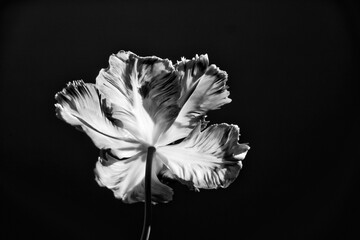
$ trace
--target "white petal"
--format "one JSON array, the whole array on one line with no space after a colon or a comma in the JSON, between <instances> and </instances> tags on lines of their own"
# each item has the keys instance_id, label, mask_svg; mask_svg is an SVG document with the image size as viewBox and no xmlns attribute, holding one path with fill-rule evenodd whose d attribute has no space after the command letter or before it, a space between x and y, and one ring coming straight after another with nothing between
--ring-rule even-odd
<instances>
[{"instance_id":1,"label":"white petal","mask_svg":"<svg viewBox=\"0 0 360 240\"><path fill-rule=\"evenodd\" d=\"M63 91L57 93L55 97L58 102L55 106L58 117L71 125L80 127L92 140L99 149L108 148L114 149L114 153L120 158L129 157L143 150L143 148L137 140L127 131L120 127L118 123L110 121L106 116L106 110L101 103L101 99L98 89L92 84L86 84L82 81L74 81L73 83L69 83Z\"/></svg>"},{"instance_id":2,"label":"white petal","mask_svg":"<svg viewBox=\"0 0 360 240\"><path fill-rule=\"evenodd\" d=\"M179 80L170 61L161 59L156 57L140 57L130 52L120 51L118 54L110 56L108 69L102 69L97 77L96 82L102 92L113 109L112 117L121 121L128 130L136 136L139 136L151 146L158 136L175 118L179 110L177 103L180 93Z\"/></svg>"},{"instance_id":3,"label":"white petal","mask_svg":"<svg viewBox=\"0 0 360 240\"><path fill-rule=\"evenodd\" d=\"M194 89L198 83L199 79L205 72L209 65L209 62L207 54L203 55L200 55L200 58L197 54L192 60L188 60L183 58L174 66L177 71L181 77L181 97L178 102L181 107L184 105L187 100L194 90Z\"/></svg>"},{"instance_id":4,"label":"white petal","mask_svg":"<svg viewBox=\"0 0 360 240\"><path fill-rule=\"evenodd\" d=\"M229 125L225 124L213 125L201 132L201 127L199 123L188 137L178 144L160 147L156 150L159 156L168 169L164 176L176 178L183 183L189 184L197 188L202 188L209 189L221 187L225 188L235 180L242 166L241 162L250 148L246 145L237 143L239 136L239 128L235 125Z\"/></svg>"},{"instance_id":5,"label":"white petal","mask_svg":"<svg viewBox=\"0 0 360 240\"><path fill-rule=\"evenodd\" d=\"M186 137L199 122L203 120L209 110L214 110L219 108L223 105L232 102L228 97L229 93L226 86L227 76L226 72L222 71L214 65L208 66L208 60L207 55L202 55L190 61L183 60L175 66L181 75L182 92L178 103L181 109L177 117L171 127L164 133L160 137L156 146L163 146L185 137Z\"/></svg>"},{"instance_id":6,"label":"white petal","mask_svg":"<svg viewBox=\"0 0 360 240\"><path fill-rule=\"evenodd\" d=\"M116 198L122 199L124 202L129 203L141 202L145 200L145 183L144 181L145 175L146 153L136 155L131 158L124 160L119 160L106 153L102 153L96 165L95 174L96 172L96 180L100 186L104 186L112 190ZM165 202L172 200L173 192L171 188L161 183L157 177L157 175L163 167L163 163L157 159L155 152L152 168L152 179L151 183L152 199L152 203Z\"/></svg>"}]
</instances>

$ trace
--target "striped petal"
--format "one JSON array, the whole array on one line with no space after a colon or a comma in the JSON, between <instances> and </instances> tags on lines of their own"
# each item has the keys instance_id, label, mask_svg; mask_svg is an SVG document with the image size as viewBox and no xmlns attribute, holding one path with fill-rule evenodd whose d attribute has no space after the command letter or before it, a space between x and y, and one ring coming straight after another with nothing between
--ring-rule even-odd
<instances>
[{"instance_id":1,"label":"striped petal","mask_svg":"<svg viewBox=\"0 0 360 240\"><path fill-rule=\"evenodd\" d=\"M125 128L149 145L153 145L161 132L168 128L179 112L179 108L177 104L180 94L180 88L179 79L170 61L166 59L165 60L155 57L140 57L130 52L120 51L118 54L110 56L109 63L109 68L101 70L96 80L97 85L106 98L112 110L112 117L122 122Z\"/></svg>"},{"instance_id":2,"label":"striped petal","mask_svg":"<svg viewBox=\"0 0 360 240\"><path fill-rule=\"evenodd\" d=\"M105 152L102 152L96 165L95 172L97 181L99 185L111 189L114 193L115 197L121 199L126 203L145 202L145 175L146 153L137 155L125 160L119 160ZM152 203L167 202L172 200L173 190L160 182L157 176L163 167L163 163L154 156L152 168L151 188L152 194Z\"/></svg>"},{"instance_id":3,"label":"striped petal","mask_svg":"<svg viewBox=\"0 0 360 240\"><path fill-rule=\"evenodd\" d=\"M174 67L178 71L181 78L181 97L178 102L179 106L183 106L190 96L198 83L199 79L205 72L209 65L208 55L206 54L204 55L200 55L200 58L197 54L192 60L190 60L183 58L179 61L177 63Z\"/></svg>"},{"instance_id":4,"label":"striped petal","mask_svg":"<svg viewBox=\"0 0 360 240\"><path fill-rule=\"evenodd\" d=\"M198 124L188 137L185 138L181 143L177 144L159 147L157 153L168 170L164 172L164 176L176 179L197 189L199 188L210 189L222 187L225 188L236 179L242 166L241 162L244 158L249 148L246 144L240 144L237 142L239 137L239 128L235 125L220 124L218 125L212 125L201 132L201 124Z\"/></svg>"},{"instance_id":5,"label":"striped petal","mask_svg":"<svg viewBox=\"0 0 360 240\"><path fill-rule=\"evenodd\" d=\"M189 134L200 121L204 120L206 113L210 110L214 110L219 108L223 105L232 102L228 97L229 95L228 86L226 85L227 75L225 71L222 71L214 65L207 66L210 64L209 63L207 55L202 55L199 57L197 56L190 61L183 59L174 67L180 75L181 87L181 96L178 101L178 105L181 109L170 128L160 136L157 146L163 146L185 137Z\"/></svg>"},{"instance_id":6,"label":"striped petal","mask_svg":"<svg viewBox=\"0 0 360 240\"><path fill-rule=\"evenodd\" d=\"M106 115L108 114L107 110L101 101L100 93L94 84L86 84L81 80L70 83L60 92L55 95L55 99L59 102L55 104L57 116L66 122L83 130L92 140L97 147L101 149L114 149L114 154L120 158L129 157L143 150L143 148L133 136L129 132L122 128L118 122L111 121Z\"/></svg>"}]
</instances>

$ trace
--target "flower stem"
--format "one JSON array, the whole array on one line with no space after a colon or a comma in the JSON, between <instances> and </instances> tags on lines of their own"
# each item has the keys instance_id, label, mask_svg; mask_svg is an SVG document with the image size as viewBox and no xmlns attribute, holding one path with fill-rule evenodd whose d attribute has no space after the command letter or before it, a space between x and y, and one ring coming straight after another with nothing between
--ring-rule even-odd
<instances>
[{"instance_id":1,"label":"flower stem","mask_svg":"<svg viewBox=\"0 0 360 240\"><path fill-rule=\"evenodd\" d=\"M145 175L145 208L143 228L141 238L141 240L148 240L150 235L151 225L151 182L152 162L153 156L156 150L155 147L150 146L148 149L146 164Z\"/></svg>"}]
</instances>

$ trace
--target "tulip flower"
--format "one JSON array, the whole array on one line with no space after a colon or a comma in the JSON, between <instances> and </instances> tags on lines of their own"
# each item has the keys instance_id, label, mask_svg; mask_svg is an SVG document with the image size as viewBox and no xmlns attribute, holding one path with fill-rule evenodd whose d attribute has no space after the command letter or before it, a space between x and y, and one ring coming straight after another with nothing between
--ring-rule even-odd
<instances>
[{"instance_id":1,"label":"tulip flower","mask_svg":"<svg viewBox=\"0 0 360 240\"><path fill-rule=\"evenodd\" d=\"M208 55L196 56L190 60L183 58L174 65L170 60L156 57L141 57L131 52L121 51L110 56L108 68L102 69L96 79L96 83L86 83L81 80L71 82L54 97L59 102L55 104L57 116L69 124L75 126L85 132L100 150L100 155L96 164L95 173L98 184L112 190L116 198L122 199L126 203L145 202L145 220L142 239L149 238L151 203L166 203L173 199L173 190L159 180L159 176L177 180L195 190L225 188L235 180L242 166L242 161L250 148L247 144L239 144L239 126L224 123L209 125L205 118L208 111L218 109L223 105L231 102L227 84L227 74L214 65L209 65Z\"/></svg>"}]
</instances>

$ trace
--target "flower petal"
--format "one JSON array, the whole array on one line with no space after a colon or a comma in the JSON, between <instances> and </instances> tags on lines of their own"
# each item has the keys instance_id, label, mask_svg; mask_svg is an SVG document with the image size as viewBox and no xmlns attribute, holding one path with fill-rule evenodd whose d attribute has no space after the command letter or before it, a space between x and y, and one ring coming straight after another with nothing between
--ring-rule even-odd
<instances>
[{"instance_id":1,"label":"flower petal","mask_svg":"<svg viewBox=\"0 0 360 240\"><path fill-rule=\"evenodd\" d=\"M137 155L125 160L119 160L113 157L109 154L103 151L102 151L96 166L95 172L97 181L100 186L104 186L112 190L116 198L122 199L126 203L145 202L145 175L146 155L145 153ZM157 177L157 175L161 170L164 164L154 156L154 160L153 158L151 187L152 195L152 203L165 202L172 201L173 190L169 187L161 183Z\"/></svg>"},{"instance_id":2,"label":"flower petal","mask_svg":"<svg viewBox=\"0 0 360 240\"><path fill-rule=\"evenodd\" d=\"M227 73L221 70L214 65L209 66L207 55L202 55L199 57L197 56L190 61L183 60L175 66L181 76L181 86L182 84L181 96L178 101L179 106L181 109L171 127L164 133L160 137L157 146L163 146L185 137L192 131L197 124L205 118L206 114L209 110L214 110L219 108L223 105L231 102L231 99L228 98L229 94L228 87L226 84L227 78Z\"/></svg>"},{"instance_id":3,"label":"flower petal","mask_svg":"<svg viewBox=\"0 0 360 240\"><path fill-rule=\"evenodd\" d=\"M106 110L101 103L101 97L98 90L94 84L85 84L82 80L70 83L60 92L55 95L55 99L59 102L55 106L58 117L71 125L80 127L92 140L99 149L108 148L114 149L114 153L120 158L132 156L140 151L144 150L138 141L127 131L120 127L118 123L110 121L106 116Z\"/></svg>"},{"instance_id":4,"label":"flower petal","mask_svg":"<svg viewBox=\"0 0 360 240\"><path fill-rule=\"evenodd\" d=\"M209 189L221 187L225 188L235 180L242 166L241 162L244 158L249 148L246 144L238 144L239 133L239 129L236 125L218 124L212 125L201 132L201 124L198 124L188 137L184 139L181 143L177 144L160 147L157 149L157 153L163 162L168 168L168 172L165 172L165 176L174 178L179 180L183 183L189 184L196 188L202 188Z\"/></svg>"},{"instance_id":5,"label":"flower petal","mask_svg":"<svg viewBox=\"0 0 360 240\"><path fill-rule=\"evenodd\" d=\"M109 63L109 68L101 70L96 80L97 85L110 103L113 110L112 117L121 121L128 130L136 136L141 136L142 139L150 145L152 145L164 128L168 128L179 112L177 101L180 95L179 86L179 80L170 61L166 59L165 60L155 57L140 57L130 52L120 51L118 54L110 56Z\"/></svg>"},{"instance_id":6,"label":"flower petal","mask_svg":"<svg viewBox=\"0 0 360 240\"><path fill-rule=\"evenodd\" d=\"M204 55L200 55L200 58L197 54L192 60L190 60L183 58L174 66L177 71L181 77L181 97L178 102L179 106L183 106L190 96L198 83L199 79L205 72L209 65L208 55L206 54Z\"/></svg>"}]
</instances>

